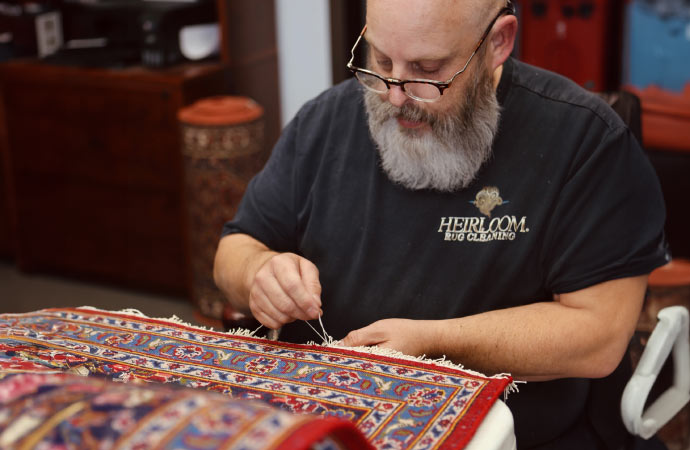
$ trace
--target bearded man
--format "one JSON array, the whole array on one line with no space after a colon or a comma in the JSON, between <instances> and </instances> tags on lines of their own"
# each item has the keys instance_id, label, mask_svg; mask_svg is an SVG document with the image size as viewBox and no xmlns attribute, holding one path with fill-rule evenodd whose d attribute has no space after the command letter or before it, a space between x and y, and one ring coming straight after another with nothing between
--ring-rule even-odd
<instances>
[{"instance_id":1,"label":"bearded man","mask_svg":"<svg viewBox=\"0 0 690 450\"><path fill-rule=\"evenodd\" d=\"M630 131L607 105L568 80L510 58L518 26L510 3L502 0L368 0L365 27L355 45L349 67L356 77L332 88L306 104L286 128L265 168L253 179L234 219L226 224L216 257L215 280L234 308L249 314L271 329L283 328L279 339L302 343L317 338L304 321L321 318L327 332L347 345L376 345L413 355L442 356L486 374L511 373L516 379L529 381L506 401L513 412L519 448L621 448L631 442L623 435L612 436L610 424L598 422L591 393L596 390L593 380L615 372L625 353L643 302L648 272L668 261L663 235L664 209L657 178Z\"/></svg>"}]
</instances>

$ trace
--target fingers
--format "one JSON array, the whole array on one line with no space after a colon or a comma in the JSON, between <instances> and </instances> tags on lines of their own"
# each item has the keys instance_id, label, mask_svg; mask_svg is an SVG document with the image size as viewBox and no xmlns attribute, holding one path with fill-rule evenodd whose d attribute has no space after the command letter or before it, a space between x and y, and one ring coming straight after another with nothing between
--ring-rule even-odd
<instances>
[{"instance_id":1,"label":"fingers","mask_svg":"<svg viewBox=\"0 0 690 450\"><path fill-rule=\"evenodd\" d=\"M257 300L259 300L264 311L269 314L284 322L288 319L295 319L306 320L309 314L301 308L295 297L300 295L299 288L301 281L297 272L288 268L276 268L257 275ZM275 310L280 314L274 314Z\"/></svg>"},{"instance_id":2,"label":"fingers","mask_svg":"<svg viewBox=\"0 0 690 450\"><path fill-rule=\"evenodd\" d=\"M301 309L307 311L311 318L316 318L322 315L321 305L322 306L320 297L321 293L321 285L319 279L319 272L316 266L310 261L304 258L299 258L299 266L302 283L305 291L298 301Z\"/></svg>"},{"instance_id":3,"label":"fingers","mask_svg":"<svg viewBox=\"0 0 690 450\"><path fill-rule=\"evenodd\" d=\"M274 329L294 320L308 320L316 318L322 314L320 297L321 287L318 278L318 270L315 265L306 259L293 254L279 254L268 260L259 270L256 274L250 292L249 306L256 319L266 326Z\"/></svg>"},{"instance_id":4,"label":"fingers","mask_svg":"<svg viewBox=\"0 0 690 450\"><path fill-rule=\"evenodd\" d=\"M382 348L394 350L408 355L417 356L425 354L435 354L434 343L439 340L433 337L435 333L429 333L434 325L429 321L423 321L393 318L395 319L382 319L367 326L350 332L343 340L343 344L347 346L375 346Z\"/></svg>"},{"instance_id":5,"label":"fingers","mask_svg":"<svg viewBox=\"0 0 690 450\"><path fill-rule=\"evenodd\" d=\"M271 306L270 302L250 302L250 310L255 319L265 326L271 329L277 329L286 323L288 323L294 320L283 314ZM269 312L264 311L265 307Z\"/></svg>"},{"instance_id":6,"label":"fingers","mask_svg":"<svg viewBox=\"0 0 690 450\"><path fill-rule=\"evenodd\" d=\"M318 303L320 307L321 285L319 279L319 272L316 266L310 261L304 258L299 258L299 266L301 275L305 288L319 299Z\"/></svg>"},{"instance_id":7,"label":"fingers","mask_svg":"<svg viewBox=\"0 0 690 450\"><path fill-rule=\"evenodd\" d=\"M302 320L316 319L322 312L320 308L321 304L320 300L311 289L318 289L319 294L321 289L318 279L318 271L313 263L296 255L290 255L290 258L277 258L272 266L274 278L277 282L276 290L271 293L278 295L275 299L270 297L276 307L286 314L293 315ZM311 283L309 287L306 282Z\"/></svg>"},{"instance_id":8,"label":"fingers","mask_svg":"<svg viewBox=\"0 0 690 450\"><path fill-rule=\"evenodd\" d=\"M375 323L359 329L351 331L342 341L343 345L352 347L361 346L370 346L383 344L387 340L384 333L379 324L379 322L375 322Z\"/></svg>"}]
</instances>

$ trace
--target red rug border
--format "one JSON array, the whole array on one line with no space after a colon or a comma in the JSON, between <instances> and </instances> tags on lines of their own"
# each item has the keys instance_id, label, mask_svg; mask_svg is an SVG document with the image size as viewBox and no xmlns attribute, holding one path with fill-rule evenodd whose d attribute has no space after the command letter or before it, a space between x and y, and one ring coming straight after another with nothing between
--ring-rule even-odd
<instances>
[{"instance_id":1,"label":"red rug border","mask_svg":"<svg viewBox=\"0 0 690 450\"><path fill-rule=\"evenodd\" d=\"M356 427L353 423L345 420L332 417L321 417L320 420L298 424L294 429L290 436L279 445L275 450L282 450L309 449L320 437L332 435L347 447L352 449L375 450L373 446Z\"/></svg>"}]
</instances>

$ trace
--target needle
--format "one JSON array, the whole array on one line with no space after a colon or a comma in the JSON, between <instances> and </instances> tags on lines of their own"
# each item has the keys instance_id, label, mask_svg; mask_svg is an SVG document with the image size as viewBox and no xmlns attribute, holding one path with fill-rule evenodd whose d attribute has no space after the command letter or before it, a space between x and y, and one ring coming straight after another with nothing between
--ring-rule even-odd
<instances>
[{"instance_id":1,"label":"needle","mask_svg":"<svg viewBox=\"0 0 690 450\"><path fill-rule=\"evenodd\" d=\"M277 341L280 334L282 328L277 328L279 329L269 329L266 337L268 338L266 339L273 341Z\"/></svg>"}]
</instances>

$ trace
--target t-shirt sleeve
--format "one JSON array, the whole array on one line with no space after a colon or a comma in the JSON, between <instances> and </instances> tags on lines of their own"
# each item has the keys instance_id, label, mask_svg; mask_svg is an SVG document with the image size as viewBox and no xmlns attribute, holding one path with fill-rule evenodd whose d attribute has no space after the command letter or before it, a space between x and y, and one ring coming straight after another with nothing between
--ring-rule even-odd
<instances>
[{"instance_id":1,"label":"t-shirt sleeve","mask_svg":"<svg viewBox=\"0 0 690 450\"><path fill-rule=\"evenodd\" d=\"M609 130L595 151L575 159L567 181L563 188L553 213L543 249L543 261L547 287L556 293L571 292L608 280L645 274L666 263L670 259L664 237L665 208L657 176L642 149L626 127L622 126Z\"/></svg>"},{"instance_id":2,"label":"t-shirt sleeve","mask_svg":"<svg viewBox=\"0 0 690 450\"><path fill-rule=\"evenodd\" d=\"M270 157L263 169L251 180L241 201L235 217L224 225L221 236L237 233L248 234L276 251L294 251L295 247L297 221L295 207L298 187L295 182L298 177L296 173L296 142L298 131L298 118L294 118L286 127L274 148Z\"/></svg>"}]
</instances>

